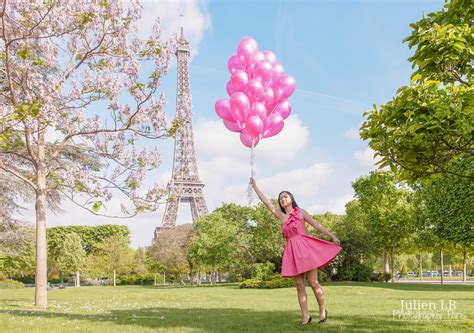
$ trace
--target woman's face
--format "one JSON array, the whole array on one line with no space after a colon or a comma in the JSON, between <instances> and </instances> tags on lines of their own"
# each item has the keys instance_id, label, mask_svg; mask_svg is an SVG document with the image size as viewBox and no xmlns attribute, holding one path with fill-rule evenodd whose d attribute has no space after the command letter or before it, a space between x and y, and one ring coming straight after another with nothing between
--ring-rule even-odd
<instances>
[{"instance_id":1,"label":"woman's face","mask_svg":"<svg viewBox=\"0 0 474 333\"><path fill-rule=\"evenodd\" d=\"M285 207L292 204L292 202L291 198L288 193L284 192L280 194L279 201L281 206L284 207Z\"/></svg>"}]
</instances>

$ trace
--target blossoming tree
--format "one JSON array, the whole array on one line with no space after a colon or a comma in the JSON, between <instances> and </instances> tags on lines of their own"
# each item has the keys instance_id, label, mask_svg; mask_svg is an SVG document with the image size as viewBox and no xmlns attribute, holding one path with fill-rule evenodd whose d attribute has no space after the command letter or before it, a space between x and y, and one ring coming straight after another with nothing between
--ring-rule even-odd
<instances>
[{"instance_id":1,"label":"blossoming tree","mask_svg":"<svg viewBox=\"0 0 474 333\"><path fill-rule=\"evenodd\" d=\"M176 43L176 36L166 41L161 40L158 19L149 39L142 41L138 36L138 23L142 8L139 3L124 4L119 0L98 1L54 0L3 0L0 6L0 170L11 174L30 186L35 194L36 226L36 286L35 303L37 308L47 307L46 224L47 192L56 192L95 214L104 214L105 203L117 192L129 202L121 211L125 217L146 210L153 210L165 191L156 186L143 190L146 171L159 166L160 158L158 151L138 147L141 138L156 139L169 136L164 111L164 95L156 96L161 76L167 73ZM145 65L149 76L143 75Z\"/></svg>"}]
</instances>

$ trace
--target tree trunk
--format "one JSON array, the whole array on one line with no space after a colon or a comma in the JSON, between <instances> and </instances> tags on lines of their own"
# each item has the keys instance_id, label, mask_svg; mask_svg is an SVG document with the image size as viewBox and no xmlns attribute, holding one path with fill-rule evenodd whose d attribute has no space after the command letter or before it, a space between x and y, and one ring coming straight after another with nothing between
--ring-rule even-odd
<instances>
[{"instance_id":1,"label":"tree trunk","mask_svg":"<svg viewBox=\"0 0 474 333\"><path fill-rule=\"evenodd\" d=\"M422 265L422 255L423 254L419 253L419 271L420 281L423 281L423 276L422 272L423 274Z\"/></svg>"},{"instance_id":2,"label":"tree trunk","mask_svg":"<svg viewBox=\"0 0 474 333\"><path fill-rule=\"evenodd\" d=\"M452 266L450 263L449 268L449 277L452 277Z\"/></svg>"},{"instance_id":3,"label":"tree trunk","mask_svg":"<svg viewBox=\"0 0 474 333\"><path fill-rule=\"evenodd\" d=\"M394 265L394 248L392 245L390 249L391 257L391 272L392 282L395 282L395 278Z\"/></svg>"},{"instance_id":4,"label":"tree trunk","mask_svg":"<svg viewBox=\"0 0 474 333\"><path fill-rule=\"evenodd\" d=\"M74 273L76 274L75 281L75 287L80 287L80 273L78 272Z\"/></svg>"},{"instance_id":5,"label":"tree trunk","mask_svg":"<svg viewBox=\"0 0 474 333\"><path fill-rule=\"evenodd\" d=\"M59 273L60 283L61 285L64 284L63 279L63 273L61 270Z\"/></svg>"},{"instance_id":6,"label":"tree trunk","mask_svg":"<svg viewBox=\"0 0 474 333\"><path fill-rule=\"evenodd\" d=\"M222 281L221 277L221 273L220 268L218 268L217 273L217 278L219 283L223 282Z\"/></svg>"},{"instance_id":7,"label":"tree trunk","mask_svg":"<svg viewBox=\"0 0 474 333\"><path fill-rule=\"evenodd\" d=\"M157 273L154 273L154 286L156 286L156 281Z\"/></svg>"},{"instance_id":8,"label":"tree trunk","mask_svg":"<svg viewBox=\"0 0 474 333\"><path fill-rule=\"evenodd\" d=\"M166 272L163 272L163 283L165 286L166 282Z\"/></svg>"},{"instance_id":9,"label":"tree trunk","mask_svg":"<svg viewBox=\"0 0 474 333\"><path fill-rule=\"evenodd\" d=\"M463 282L467 282L467 253L466 249L464 249L463 254Z\"/></svg>"},{"instance_id":10,"label":"tree trunk","mask_svg":"<svg viewBox=\"0 0 474 333\"><path fill-rule=\"evenodd\" d=\"M389 267L388 260L387 251L385 248L383 251L384 270L384 272L387 273L389 272Z\"/></svg>"},{"instance_id":11,"label":"tree trunk","mask_svg":"<svg viewBox=\"0 0 474 333\"><path fill-rule=\"evenodd\" d=\"M116 271L114 268L113 273L113 285L115 288L116 284Z\"/></svg>"},{"instance_id":12,"label":"tree trunk","mask_svg":"<svg viewBox=\"0 0 474 333\"><path fill-rule=\"evenodd\" d=\"M46 231L46 186L45 163L45 148L44 129L39 131L38 138L38 161L36 174L37 178L36 201L35 205L36 215L36 264L35 287L35 307L39 309L46 309L48 304L47 299L47 254Z\"/></svg>"},{"instance_id":13,"label":"tree trunk","mask_svg":"<svg viewBox=\"0 0 474 333\"><path fill-rule=\"evenodd\" d=\"M192 263L189 262L189 281L192 286L194 283L194 278L193 267Z\"/></svg>"},{"instance_id":14,"label":"tree trunk","mask_svg":"<svg viewBox=\"0 0 474 333\"><path fill-rule=\"evenodd\" d=\"M444 284L444 262L443 251L444 250L440 249L440 258L441 274L441 284Z\"/></svg>"},{"instance_id":15,"label":"tree trunk","mask_svg":"<svg viewBox=\"0 0 474 333\"><path fill-rule=\"evenodd\" d=\"M211 284L212 286L215 282L215 267L213 262L211 270Z\"/></svg>"}]
</instances>

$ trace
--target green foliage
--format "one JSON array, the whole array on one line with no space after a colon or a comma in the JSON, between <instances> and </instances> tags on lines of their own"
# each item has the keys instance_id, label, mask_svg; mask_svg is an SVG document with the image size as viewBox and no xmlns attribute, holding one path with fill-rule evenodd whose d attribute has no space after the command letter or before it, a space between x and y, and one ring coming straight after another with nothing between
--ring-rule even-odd
<instances>
[{"instance_id":1,"label":"green foliage","mask_svg":"<svg viewBox=\"0 0 474 333\"><path fill-rule=\"evenodd\" d=\"M352 271L353 267L358 267L363 264L367 264L371 263L378 250L370 233L366 224L367 220L366 215L361 206L359 200L354 200L346 204L346 215L334 220L334 223L330 230L337 236L341 243L342 250L334 262L330 264L329 268L333 267L337 270L334 279L339 280L352 279L354 272ZM322 274L324 271L320 271ZM348 273L345 271L351 271Z\"/></svg>"},{"instance_id":2,"label":"green foliage","mask_svg":"<svg viewBox=\"0 0 474 333\"><path fill-rule=\"evenodd\" d=\"M122 236L129 239L130 235L129 229L127 226L108 224L107 225L93 226L66 226L47 228L47 234L48 242L60 243L67 233L68 234L73 232L81 237L81 242L87 254L97 251L103 247L101 245L105 239L115 236Z\"/></svg>"},{"instance_id":3,"label":"green foliage","mask_svg":"<svg viewBox=\"0 0 474 333\"><path fill-rule=\"evenodd\" d=\"M252 279L248 279L243 281L239 284L239 289L266 289L285 288L294 287L295 285L293 278L283 278L276 274L275 276L268 280L263 281L256 278Z\"/></svg>"},{"instance_id":4,"label":"green foliage","mask_svg":"<svg viewBox=\"0 0 474 333\"><path fill-rule=\"evenodd\" d=\"M370 276L370 281L381 282L387 283L392 277L390 273L386 272L375 272L377 273L372 273Z\"/></svg>"},{"instance_id":5,"label":"green foliage","mask_svg":"<svg viewBox=\"0 0 474 333\"><path fill-rule=\"evenodd\" d=\"M473 218L474 214L474 182L465 178L447 174L443 174L426 180L420 183L417 188L417 218L419 233L425 236L429 240L434 241L440 244L448 242L453 246L456 245L466 248L473 248L474 240ZM462 170L474 170L474 159L468 159L463 161L457 167Z\"/></svg>"},{"instance_id":6,"label":"green foliage","mask_svg":"<svg viewBox=\"0 0 474 333\"><path fill-rule=\"evenodd\" d=\"M410 48L415 47L415 54L408 59L416 69L412 76L411 85L400 88L393 100L366 113L367 118L360 130L361 138L370 141L369 145L381 157L380 166L389 166L394 170L398 170L404 178L415 181L436 174L449 174L455 172L451 169L461 161L474 158L474 95L472 81L472 64L474 60L473 28L474 12L471 0L453 0L446 4L444 9L434 13L411 25L412 33L407 39ZM473 169L455 171L459 176L474 179Z\"/></svg>"},{"instance_id":7,"label":"green foliage","mask_svg":"<svg viewBox=\"0 0 474 333\"><path fill-rule=\"evenodd\" d=\"M15 289L24 288L24 284L21 282L13 280L7 279L5 280L0 280L0 289Z\"/></svg>"},{"instance_id":8,"label":"green foliage","mask_svg":"<svg viewBox=\"0 0 474 333\"><path fill-rule=\"evenodd\" d=\"M398 182L395 174L390 172L382 171L374 171L368 176L359 177L352 185L360 204L360 208L363 212L366 226L369 235L376 247L383 249L391 246L398 247L409 237L414 230L414 216L413 193L405 184Z\"/></svg>"},{"instance_id":9,"label":"green foliage","mask_svg":"<svg viewBox=\"0 0 474 333\"><path fill-rule=\"evenodd\" d=\"M206 216L193 223L196 233L191 240L188 250L188 254L192 261L198 264L211 265L222 265L231 263L235 261L240 251L236 242L236 237L239 231L237 226L225 220L221 212L214 212Z\"/></svg>"},{"instance_id":10,"label":"green foliage","mask_svg":"<svg viewBox=\"0 0 474 333\"><path fill-rule=\"evenodd\" d=\"M240 283L239 284L239 288L242 289L248 289L263 288L264 283L265 282L258 279L249 279L245 280Z\"/></svg>"},{"instance_id":11,"label":"green foliage","mask_svg":"<svg viewBox=\"0 0 474 333\"><path fill-rule=\"evenodd\" d=\"M264 262L266 263L258 263L254 265L254 271L255 279L262 281L266 281L267 280L271 277L274 271L275 266L274 264L269 262Z\"/></svg>"},{"instance_id":12,"label":"green foliage","mask_svg":"<svg viewBox=\"0 0 474 333\"><path fill-rule=\"evenodd\" d=\"M284 238L281 232L281 223L268 210L263 204L259 204L254 209L252 220L255 221L255 226L251 228L250 233L249 246L255 262L262 262L269 261L275 263L280 263L282 254L284 247Z\"/></svg>"},{"instance_id":13,"label":"green foliage","mask_svg":"<svg viewBox=\"0 0 474 333\"><path fill-rule=\"evenodd\" d=\"M403 265L401 270L400 272L402 276L406 276L408 273L408 269L406 265Z\"/></svg>"},{"instance_id":14,"label":"green foliage","mask_svg":"<svg viewBox=\"0 0 474 333\"><path fill-rule=\"evenodd\" d=\"M472 24L474 17L474 8L471 0L452 0L445 5L443 10L429 14L421 20L411 25L412 31L412 35L404 39L404 42L409 42L410 49L416 46L415 54L407 60L412 61L412 66L417 68L413 75L419 75L422 77L433 80L438 80L446 84L455 83L461 80L471 81L472 75L472 62L474 55L474 28Z\"/></svg>"},{"instance_id":15,"label":"green foliage","mask_svg":"<svg viewBox=\"0 0 474 333\"><path fill-rule=\"evenodd\" d=\"M70 233L65 235L63 239L61 244L54 244L57 246L48 248L50 261L54 262L56 267L62 272L68 274L81 271L85 268L86 258L86 254L82 246L80 236L75 233ZM52 245L51 241L48 245Z\"/></svg>"}]
</instances>

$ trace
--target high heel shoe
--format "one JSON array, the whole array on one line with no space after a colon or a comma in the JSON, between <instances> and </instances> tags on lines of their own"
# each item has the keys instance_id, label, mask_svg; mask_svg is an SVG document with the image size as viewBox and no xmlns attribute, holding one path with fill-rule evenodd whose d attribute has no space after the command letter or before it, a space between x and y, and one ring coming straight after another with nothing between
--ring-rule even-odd
<instances>
[{"instance_id":1,"label":"high heel shoe","mask_svg":"<svg viewBox=\"0 0 474 333\"><path fill-rule=\"evenodd\" d=\"M326 322L328 317L328 313L326 309L325 310L325 318L321 320L320 319L318 323L321 324Z\"/></svg>"},{"instance_id":2,"label":"high heel shoe","mask_svg":"<svg viewBox=\"0 0 474 333\"><path fill-rule=\"evenodd\" d=\"M301 326L308 325L310 322L311 324L312 318L310 315L309 318L307 322L305 324L304 322L300 324L303 325Z\"/></svg>"}]
</instances>

